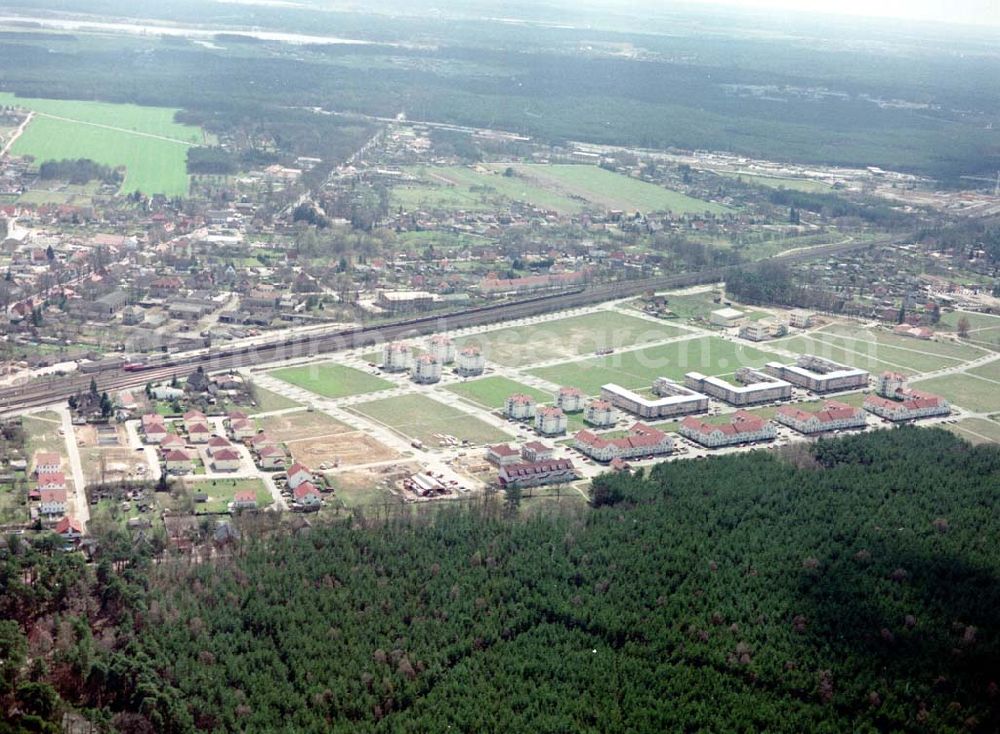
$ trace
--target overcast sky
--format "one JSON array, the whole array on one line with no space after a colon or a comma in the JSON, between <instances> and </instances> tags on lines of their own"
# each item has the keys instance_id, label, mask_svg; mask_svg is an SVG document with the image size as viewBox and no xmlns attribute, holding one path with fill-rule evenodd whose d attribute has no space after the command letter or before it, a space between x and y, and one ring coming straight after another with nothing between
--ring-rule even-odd
<instances>
[{"instance_id":1,"label":"overcast sky","mask_svg":"<svg viewBox=\"0 0 1000 734\"><path fill-rule=\"evenodd\" d=\"M691 2L706 4L719 4L760 9L783 9L854 15L957 22L978 25L1000 25L1000 0L687 0Z\"/></svg>"}]
</instances>

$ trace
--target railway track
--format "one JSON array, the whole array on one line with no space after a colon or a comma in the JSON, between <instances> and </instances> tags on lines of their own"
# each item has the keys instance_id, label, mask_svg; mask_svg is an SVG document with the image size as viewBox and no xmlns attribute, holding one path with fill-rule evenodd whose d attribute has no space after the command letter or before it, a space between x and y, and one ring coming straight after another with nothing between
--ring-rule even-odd
<instances>
[{"instance_id":1,"label":"railway track","mask_svg":"<svg viewBox=\"0 0 1000 734\"><path fill-rule=\"evenodd\" d=\"M22 386L0 390L0 415L19 410L56 403L88 389L93 378L102 392L132 388L177 377L183 379L199 366L209 372L242 368L374 345L388 341L523 318L640 294L646 291L685 287L722 280L738 266L730 266L683 274L616 282L456 312L346 330L291 337L285 340L205 355L179 356L173 363L129 373L118 367L93 373L40 379ZM853 250L890 243L897 237L873 242L852 242L812 248L772 259L790 263L845 253Z\"/></svg>"}]
</instances>

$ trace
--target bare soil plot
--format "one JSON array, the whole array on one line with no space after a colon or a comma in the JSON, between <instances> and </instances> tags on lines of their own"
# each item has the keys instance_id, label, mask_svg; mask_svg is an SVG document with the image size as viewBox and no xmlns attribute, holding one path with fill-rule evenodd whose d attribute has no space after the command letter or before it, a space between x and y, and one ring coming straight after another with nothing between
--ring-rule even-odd
<instances>
[{"instance_id":1,"label":"bare soil plot","mask_svg":"<svg viewBox=\"0 0 1000 734\"><path fill-rule=\"evenodd\" d=\"M304 411L264 417L257 420L262 429L279 442L288 442L313 438L317 436L352 431L350 427L322 412L311 412Z\"/></svg>"},{"instance_id":2,"label":"bare soil plot","mask_svg":"<svg viewBox=\"0 0 1000 734\"><path fill-rule=\"evenodd\" d=\"M399 454L391 448L360 431L349 431L311 438L285 442L293 459L313 469L324 464L332 466L351 466L392 460L398 458Z\"/></svg>"}]
</instances>

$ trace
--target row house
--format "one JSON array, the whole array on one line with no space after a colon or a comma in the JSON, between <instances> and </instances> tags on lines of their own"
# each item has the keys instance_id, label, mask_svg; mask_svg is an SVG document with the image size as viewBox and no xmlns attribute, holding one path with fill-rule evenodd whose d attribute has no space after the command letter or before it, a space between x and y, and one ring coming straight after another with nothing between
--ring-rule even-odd
<instances>
[{"instance_id":1,"label":"row house","mask_svg":"<svg viewBox=\"0 0 1000 734\"><path fill-rule=\"evenodd\" d=\"M680 424L679 433L689 439L710 448L772 440L778 435L774 424L741 410L731 415L729 423L718 424L706 422L693 416L686 417Z\"/></svg>"},{"instance_id":2,"label":"row house","mask_svg":"<svg viewBox=\"0 0 1000 734\"><path fill-rule=\"evenodd\" d=\"M576 471L572 461L565 459L554 459L548 461L519 463L500 467L498 479L501 488L522 488L574 481L577 477Z\"/></svg>"},{"instance_id":3,"label":"row house","mask_svg":"<svg viewBox=\"0 0 1000 734\"><path fill-rule=\"evenodd\" d=\"M950 403L944 398L940 396L908 388L899 392L896 399L882 397L877 395L867 395L864 402L864 409L885 419L895 422L900 422L916 420L924 418L950 415L951 411Z\"/></svg>"},{"instance_id":4,"label":"row house","mask_svg":"<svg viewBox=\"0 0 1000 734\"><path fill-rule=\"evenodd\" d=\"M67 501L67 490L64 488L56 489L42 489L39 493L39 511L42 515L49 516L61 516L65 514Z\"/></svg>"},{"instance_id":5,"label":"row house","mask_svg":"<svg viewBox=\"0 0 1000 734\"><path fill-rule=\"evenodd\" d=\"M778 409L775 416L776 421L806 435L812 435L829 431L865 428L867 424L866 414L863 408L851 406L841 402L830 400L823 402L821 407L811 411L795 406L783 406Z\"/></svg>"},{"instance_id":6,"label":"row house","mask_svg":"<svg viewBox=\"0 0 1000 734\"><path fill-rule=\"evenodd\" d=\"M575 448L596 461L603 462L610 462L616 459L626 460L668 454L674 450L674 440L669 434L637 421L629 430L628 435L618 438L607 438L587 430L576 433L574 444Z\"/></svg>"}]
</instances>

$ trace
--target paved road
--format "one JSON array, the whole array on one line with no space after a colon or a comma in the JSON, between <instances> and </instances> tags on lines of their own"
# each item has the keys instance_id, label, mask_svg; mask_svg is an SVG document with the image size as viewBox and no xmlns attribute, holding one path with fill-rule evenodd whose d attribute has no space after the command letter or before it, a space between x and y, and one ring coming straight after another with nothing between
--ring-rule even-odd
<instances>
[{"instance_id":1,"label":"paved road","mask_svg":"<svg viewBox=\"0 0 1000 734\"><path fill-rule=\"evenodd\" d=\"M54 408L60 416L74 487L74 506L75 512L66 514L74 516L86 527L90 519L89 507L84 490L86 482L81 459L73 425L71 412L65 404Z\"/></svg>"}]
</instances>

